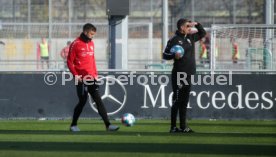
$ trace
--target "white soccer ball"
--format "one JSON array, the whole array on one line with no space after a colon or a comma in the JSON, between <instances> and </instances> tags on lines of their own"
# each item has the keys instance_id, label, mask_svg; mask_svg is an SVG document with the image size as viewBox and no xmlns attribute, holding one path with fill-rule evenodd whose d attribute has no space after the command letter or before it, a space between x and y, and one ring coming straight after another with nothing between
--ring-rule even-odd
<instances>
[{"instance_id":1,"label":"white soccer ball","mask_svg":"<svg viewBox=\"0 0 276 157\"><path fill-rule=\"evenodd\" d=\"M121 120L122 124L129 127L134 125L135 121L135 119L134 115L133 115L130 113L126 113L122 116Z\"/></svg>"}]
</instances>

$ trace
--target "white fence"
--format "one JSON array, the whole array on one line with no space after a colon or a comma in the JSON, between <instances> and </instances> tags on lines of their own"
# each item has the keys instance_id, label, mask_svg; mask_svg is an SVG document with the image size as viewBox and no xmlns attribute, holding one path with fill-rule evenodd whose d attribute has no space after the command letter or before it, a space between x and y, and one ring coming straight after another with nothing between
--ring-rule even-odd
<instances>
[{"instance_id":1,"label":"white fence","mask_svg":"<svg viewBox=\"0 0 276 157\"><path fill-rule=\"evenodd\" d=\"M73 23L75 24L61 23L50 25L46 23L34 23L30 24L24 23L2 23L2 26L0 30L0 40L6 44L4 45L0 44L0 70L16 70L20 69L25 70L41 70L39 58L37 55L37 46L41 39L43 37L47 38L50 46L50 69L63 69L64 63L60 55L61 49L65 46L67 41L72 41L79 35L82 30L83 23ZM151 64L155 61L160 62L162 58L161 53L161 39L159 38L153 39L153 27L152 23L129 23L128 56L128 67L131 69L143 69L147 64ZM108 63L109 54L108 49L108 23L96 23L94 24L97 28L97 33L94 39L95 45L95 50L98 67L102 69L108 69Z\"/></svg>"},{"instance_id":2,"label":"white fence","mask_svg":"<svg viewBox=\"0 0 276 157\"><path fill-rule=\"evenodd\" d=\"M198 69L213 70L230 70L234 71L267 70L276 70L276 37L275 33L276 25L213 25L209 31L211 44L208 52L209 60L204 63L200 62L199 57L198 42L195 50ZM60 52L68 40L74 40L81 32L83 23L78 23L70 24L66 23L52 24L50 27L48 23L34 23L30 24L24 23L2 23L0 31L0 40L6 44L0 44L0 70L10 71L22 69L23 70L41 70L39 58L37 56L37 43L44 37L48 38L50 45L50 70L64 69L64 63L60 56ZM129 23L128 30L129 34L128 45L128 69L158 69L171 68L171 62L162 63L161 38L154 38L152 23ZM109 56L108 47L108 23L95 23L97 30L97 34L94 39L96 47L95 51L96 55L97 63L99 69L108 69L108 60ZM238 46L239 57L237 63L233 63L232 56L233 51L232 38Z\"/></svg>"},{"instance_id":3,"label":"white fence","mask_svg":"<svg viewBox=\"0 0 276 157\"><path fill-rule=\"evenodd\" d=\"M276 70L276 37L275 35L276 25L213 25L211 31L211 70L219 70L221 69L226 70L263 70ZM233 48L235 44L238 55L237 61L233 61L233 54L235 50Z\"/></svg>"}]
</instances>

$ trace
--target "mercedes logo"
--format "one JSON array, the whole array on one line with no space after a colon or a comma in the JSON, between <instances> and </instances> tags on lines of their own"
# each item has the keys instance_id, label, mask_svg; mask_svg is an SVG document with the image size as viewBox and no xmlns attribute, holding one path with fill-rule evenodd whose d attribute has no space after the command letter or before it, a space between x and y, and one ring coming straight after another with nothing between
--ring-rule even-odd
<instances>
[{"instance_id":1,"label":"mercedes logo","mask_svg":"<svg viewBox=\"0 0 276 157\"><path fill-rule=\"evenodd\" d=\"M124 86L120 81L113 77L103 77L99 79L99 81L102 80L105 82L105 86L104 93L101 97L103 101L107 99L109 103L104 103L106 108L107 108L107 114L109 115L113 115L120 111L123 107L125 104L127 98L127 94L126 90ZM98 112L96 105L89 93L89 103L92 109L96 112ZM122 88L120 89L116 88L116 93L112 93L110 89L111 86L118 86ZM108 108L112 108L112 111L108 111ZM121 97L118 96L118 92L120 96L121 94ZM110 82L114 83L116 84L111 84ZM123 98L122 96L123 93ZM110 106L111 105L113 106Z\"/></svg>"}]
</instances>

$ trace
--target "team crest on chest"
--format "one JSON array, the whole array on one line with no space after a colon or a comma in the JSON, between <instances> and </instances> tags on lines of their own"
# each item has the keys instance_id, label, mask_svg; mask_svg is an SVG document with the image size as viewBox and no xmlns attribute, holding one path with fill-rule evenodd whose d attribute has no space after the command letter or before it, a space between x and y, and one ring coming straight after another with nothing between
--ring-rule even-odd
<instances>
[{"instance_id":1,"label":"team crest on chest","mask_svg":"<svg viewBox=\"0 0 276 157\"><path fill-rule=\"evenodd\" d=\"M187 39L187 40L189 43L190 45L191 43L190 39Z\"/></svg>"}]
</instances>

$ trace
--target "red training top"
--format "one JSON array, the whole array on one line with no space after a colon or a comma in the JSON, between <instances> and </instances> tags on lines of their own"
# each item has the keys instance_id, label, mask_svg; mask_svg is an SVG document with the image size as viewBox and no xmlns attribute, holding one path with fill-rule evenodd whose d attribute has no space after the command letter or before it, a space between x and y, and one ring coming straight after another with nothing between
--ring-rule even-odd
<instances>
[{"instance_id":1,"label":"red training top","mask_svg":"<svg viewBox=\"0 0 276 157\"><path fill-rule=\"evenodd\" d=\"M94 43L92 40L87 42L83 41L79 36L70 46L70 48L67 60L67 64L69 69L74 76L78 75L82 77L83 79L87 80L96 79L98 78L98 74L95 61L94 52Z\"/></svg>"}]
</instances>

